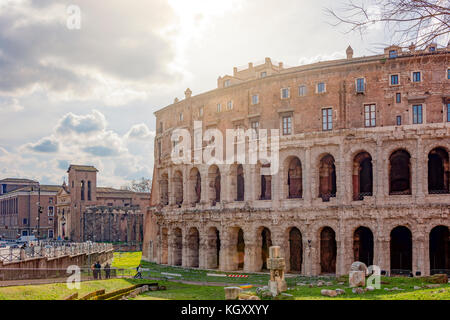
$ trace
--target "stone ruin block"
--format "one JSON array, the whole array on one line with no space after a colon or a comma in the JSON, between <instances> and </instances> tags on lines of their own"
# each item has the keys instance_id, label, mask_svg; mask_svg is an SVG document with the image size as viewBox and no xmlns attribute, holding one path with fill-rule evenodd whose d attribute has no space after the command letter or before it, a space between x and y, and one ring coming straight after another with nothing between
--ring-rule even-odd
<instances>
[{"instance_id":1,"label":"stone ruin block","mask_svg":"<svg viewBox=\"0 0 450 320\"><path fill-rule=\"evenodd\" d=\"M350 271L349 274L349 286L353 288L354 287L364 287L365 285L365 272L363 271Z\"/></svg>"}]
</instances>

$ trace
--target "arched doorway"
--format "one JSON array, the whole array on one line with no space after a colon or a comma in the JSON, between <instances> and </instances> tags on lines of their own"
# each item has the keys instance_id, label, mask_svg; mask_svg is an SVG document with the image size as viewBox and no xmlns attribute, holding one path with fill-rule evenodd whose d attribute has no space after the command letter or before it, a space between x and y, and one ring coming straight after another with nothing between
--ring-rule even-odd
<instances>
[{"instance_id":1,"label":"arched doorway","mask_svg":"<svg viewBox=\"0 0 450 320\"><path fill-rule=\"evenodd\" d=\"M410 230L406 227L402 226L398 226L391 231L390 240L391 274L409 274L412 270L412 235Z\"/></svg>"},{"instance_id":2,"label":"arched doorway","mask_svg":"<svg viewBox=\"0 0 450 320\"><path fill-rule=\"evenodd\" d=\"M180 228L176 228L175 230L174 228L173 245L173 264L176 266L181 266L182 264L182 260L183 242L182 231Z\"/></svg>"},{"instance_id":3,"label":"arched doorway","mask_svg":"<svg viewBox=\"0 0 450 320\"><path fill-rule=\"evenodd\" d=\"M201 197L201 176L199 170L196 168L192 168L190 172L189 179L190 202L190 203L195 204L200 203Z\"/></svg>"},{"instance_id":4,"label":"arched doorway","mask_svg":"<svg viewBox=\"0 0 450 320\"><path fill-rule=\"evenodd\" d=\"M199 233L197 228L191 228L189 231L187 240L188 250L187 265L190 267L198 268L199 266L199 246L200 240Z\"/></svg>"},{"instance_id":5,"label":"arched doorway","mask_svg":"<svg viewBox=\"0 0 450 320\"><path fill-rule=\"evenodd\" d=\"M360 227L355 230L353 237L353 241L354 261L359 261L365 263L367 267L373 265L373 254L374 248L373 233L369 228L365 227Z\"/></svg>"},{"instance_id":6,"label":"arched doorway","mask_svg":"<svg viewBox=\"0 0 450 320\"><path fill-rule=\"evenodd\" d=\"M302 168L301 163L298 157L292 157L289 163L288 168L287 182L288 186L288 199L302 198Z\"/></svg>"},{"instance_id":7,"label":"arched doorway","mask_svg":"<svg viewBox=\"0 0 450 320\"><path fill-rule=\"evenodd\" d=\"M272 180L272 176L270 175L264 174L264 171L266 171L270 170L270 163L267 163L261 164L261 162L258 162L257 167L257 176L260 176L260 194L259 199L262 200L271 200L272 187L271 186Z\"/></svg>"},{"instance_id":8,"label":"arched doorway","mask_svg":"<svg viewBox=\"0 0 450 320\"><path fill-rule=\"evenodd\" d=\"M430 274L442 273L450 274L450 239L449 228L446 226L437 226L431 230L429 237L429 246L430 268Z\"/></svg>"},{"instance_id":9,"label":"arched doorway","mask_svg":"<svg viewBox=\"0 0 450 320\"><path fill-rule=\"evenodd\" d=\"M336 173L335 160L333 156L328 154L321 158L320 162L319 175L319 196L324 202L329 201L331 197L336 197L337 188L336 185Z\"/></svg>"},{"instance_id":10,"label":"arched doorway","mask_svg":"<svg viewBox=\"0 0 450 320\"><path fill-rule=\"evenodd\" d=\"M163 173L159 182L160 190L160 204L163 206L165 206L169 204L168 191L168 175Z\"/></svg>"},{"instance_id":11,"label":"arched doorway","mask_svg":"<svg viewBox=\"0 0 450 320\"><path fill-rule=\"evenodd\" d=\"M289 258L290 268L290 272L297 273L301 273L302 269L303 255L302 236L300 230L294 226L289 232L289 250L290 254Z\"/></svg>"},{"instance_id":12,"label":"arched doorway","mask_svg":"<svg viewBox=\"0 0 450 320\"><path fill-rule=\"evenodd\" d=\"M269 229L264 227L262 231L261 232L261 255L262 263L261 270L267 270L267 260L269 257L269 248L272 246L271 233Z\"/></svg>"},{"instance_id":13,"label":"arched doorway","mask_svg":"<svg viewBox=\"0 0 450 320\"><path fill-rule=\"evenodd\" d=\"M373 176L372 159L369 153L365 152L361 152L354 158L353 167L353 200L356 201L363 200L365 196L372 196L373 192Z\"/></svg>"},{"instance_id":14,"label":"arched doorway","mask_svg":"<svg viewBox=\"0 0 450 320\"><path fill-rule=\"evenodd\" d=\"M236 245L237 255L237 269L239 270L243 270L244 268L245 247L244 233L242 229L239 228L238 232L237 233L237 241Z\"/></svg>"},{"instance_id":15,"label":"arched doorway","mask_svg":"<svg viewBox=\"0 0 450 320\"><path fill-rule=\"evenodd\" d=\"M428 189L430 194L445 194L449 193L449 157L448 153L445 149L441 148L435 148L429 153L428 158Z\"/></svg>"},{"instance_id":16,"label":"arched doorway","mask_svg":"<svg viewBox=\"0 0 450 320\"><path fill-rule=\"evenodd\" d=\"M336 268L337 246L335 237L335 233L333 229L329 227L326 227L322 229L320 236L320 256L321 274L332 274L336 273Z\"/></svg>"},{"instance_id":17,"label":"arched doorway","mask_svg":"<svg viewBox=\"0 0 450 320\"><path fill-rule=\"evenodd\" d=\"M183 202L183 176L181 171L175 171L173 179L173 185L175 204L179 206L181 206Z\"/></svg>"},{"instance_id":18,"label":"arched doorway","mask_svg":"<svg viewBox=\"0 0 450 320\"><path fill-rule=\"evenodd\" d=\"M213 165L209 168L208 173L208 180L210 200L212 205L215 206L215 204L221 201L221 176L220 169L215 165Z\"/></svg>"},{"instance_id":19,"label":"arched doorway","mask_svg":"<svg viewBox=\"0 0 450 320\"><path fill-rule=\"evenodd\" d=\"M168 264L168 229L166 228L162 228L161 231L161 264Z\"/></svg>"},{"instance_id":20,"label":"arched doorway","mask_svg":"<svg viewBox=\"0 0 450 320\"><path fill-rule=\"evenodd\" d=\"M411 172L410 155L407 151L403 150L396 150L390 157L390 174L389 178L390 182L390 195L411 195Z\"/></svg>"},{"instance_id":21,"label":"arched doorway","mask_svg":"<svg viewBox=\"0 0 450 320\"><path fill-rule=\"evenodd\" d=\"M220 239L220 235L219 231L216 227L212 227L208 229L207 258L207 268L211 269L215 269L219 268L220 258L220 245L221 247Z\"/></svg>"}]
</instances>

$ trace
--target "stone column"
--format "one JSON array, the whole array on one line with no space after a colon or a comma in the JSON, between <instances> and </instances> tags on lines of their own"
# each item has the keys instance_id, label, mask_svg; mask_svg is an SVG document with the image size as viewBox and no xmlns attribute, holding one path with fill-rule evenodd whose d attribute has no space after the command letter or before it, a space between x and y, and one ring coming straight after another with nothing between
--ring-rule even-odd
<instances>
[{"instance_id":1,"label":"stone column","mask_svg":"<svg viewBox=\"0 0 450 320\"><path fill-rule=\"evenodd\" d=\"M206 229L199 231L200 240L199 243L199 268L201 269L205 269L209 266L207 266L208 248L208 233Z\"/></svg>"},{"instance_id":2,"label":"stone column","mask_svg":"<svg viewBox=\"0 0 450 320\"><path fill-rule=\"evenodd\" d=\"M191 169L187 166L183 166L182 171L181 169L182 175L182 180L183 196L183 200L182 204L185 206L188 206L190 201L189 187L189 169Z\"/></svg>"},{"instance_id":3,"label":"stone column","mask_svg":"<svg viewBox=\"0 0 450 320\"><path fill-rule=\"evenodd\" d=\"M235 265L234 256L235 256L236 244L230 241L228 232L226 233L225 233L224 237L221 237L221 243L219 260L220 270L225 271L232 271L236 269Z\"/></svg>"},{"instance_id":4,"label":"stone column","mask_svg":"<svg viewBox=\"0 0 450 320\"><path fill-rule=\"evenodd\" d=\"M310 206L312 201L312 186L311 165L311 149L312 148L308 147L305 152L305 160L303 164L302 162L302 167L306 170L302 170L303 182L304 197L304 201L305 205Z\"/></svg>"},{"instance_id":5,"label":"stone column","mask_svg":"<svg viewBox=\"0 0 450 320\"><path fill-rule=\"evenodd\" d=\"M201 178L201 199L200 203L202 204L206 204L206 203L210 204L209 197L210 199L209 192L210 192L208 172L208 168L205 164L205 166L201 166L200 172Z\"/></svg>"},{"instance_id":6,"label":"stone column","mask_svg":"<svg viewBox=\"0 0 450 320\"><path fill-rule=\"evenodd\" d=\"M383 158L383 142L381 138L378 138L377 141L376 152L374 164L373 168L375 168L374 175L373 173L374 183L376 187L376 190L374 190L374 194L377 204L383 204L385 196L385 191L384 184L389 182L388 178L385 183L385 179L386 173L388 177L388 173L384 172L389 169L387 169L385 160ZM389 188L388 184L386 187Z\"/></svg>"},{"instance_id":7,"label":"stone column","mask_svg":"<svg viewBox=\"0 0 450 320\"><path fill-rule=\"evenodd\" d=\"M255 195L254 197L254 192L255 186L253 183L253 179L252 179L254 175L255 166L247 165L243 165L244 173L244 201L251 201L256 199Z\"/></svg>"},{"instance_id":8,"label":"stone column","mask_svg":"<svg viewBox=\"0 0 450 320\"><path fill-rule=\"evenodd\" d=\"M427 159L425 159L424 149L423 144L422 138L420 136L417 140L417 146L415 158L416 162L415 169L417 170L412 170L412 173L415 180L413 184L416 188L415 187L416 192L414 194L414 188L412 191L413 197L414 195L416 199L416 203L423 203L425 195L425 189L429 183L425 179L425 174L427 166Z\"/></svg>"},{"instance_id":9,"label":"stone column","mask_svg":"<svg viewBox=\"0 0 450 320\"><path fill-rule=\"evenodd\" d=\"M261 258L260 250L258 250L258 245L260 245L257 240L258 240L255 234L248 229L245 229L244 232L245 249L244 258L244 272L257 272L261 271L260 268L260 260Z\"/></svg>"},{"instance_id":10,"label":"stone column","mask_svg":"<svg viewBox=\"0 0 450 320\"><path fill-rule=\"evenodd\" d=\"M413 235L413 269L412 271L414 275L415 275L417 271L420 271L422 275L424 275L426 271L425 251L425 247L426 237L425 237L423 232L419 232L415 235Z\"/></svg>"},{"instance_id":11,"label":"stone column","mask_svg":"<svg viewBox=\"0 0 450 320\"><path fill-rule=\"evenodd\" d=\"M168 195L169 205L171 206L175 204L175 196L173 178L173 168L168 168Z\"/></svg>"},{"instance_id":12,"label":"stone column","mask_svg":"<svg viewBox=\"0 0 450 320\"><path fill-rule=\"evenodd\" d=\"M187 238L189 237L189 234L186 234L183 229L182 247L182 267L188 267L190 262L189 249L188 247L189 243Z\"/></svg>"}]
</instances>

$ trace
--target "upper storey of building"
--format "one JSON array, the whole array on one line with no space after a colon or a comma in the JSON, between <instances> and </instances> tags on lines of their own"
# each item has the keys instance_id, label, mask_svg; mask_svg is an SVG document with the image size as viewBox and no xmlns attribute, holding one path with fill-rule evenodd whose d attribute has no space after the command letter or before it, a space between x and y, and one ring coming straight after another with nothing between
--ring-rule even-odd
<instances>
[{"instance_id":1,"label":"upper storey of building","mask_svg":"<svg viewBox=\"0 0 450 320\"><path fill-rule=\"evenodd\" d=\"M348 47L346 51L347 58L287 68L282 63L274 64L268 57L264 63L257 65L249 64L248 68L242 70L235 68L232 76L228 75L218 79L219 88L194 96L189 88L185 93L185 98L155 112L157 133L155 147L155 157L161 157L170 152L172 145L170 134L174 128L184 128L192 130L194 121L202 121L204 130L215 128L222 131L235 128L279 129L282 136L355 128L400 126L439 123L450 121L450 46L443 48L432 45L422 50L415 50L414 45L407 50L394 46L386 48L383 54L366 57L354 57L352 48Z\"/></svg>"}]
</instances>

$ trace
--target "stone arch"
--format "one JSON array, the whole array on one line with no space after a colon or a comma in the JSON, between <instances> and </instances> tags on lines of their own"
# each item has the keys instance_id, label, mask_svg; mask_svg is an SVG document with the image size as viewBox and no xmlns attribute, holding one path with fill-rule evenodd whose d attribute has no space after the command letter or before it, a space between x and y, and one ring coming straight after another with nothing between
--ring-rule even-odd
<instances>
[{"instance_id":1,"label":"stone arch","mask_svg":"<svg viewBox=\"0 0 450 320\"><path fill-rule=\"evenodd\" d=\"M164 206L168 205L169 203L169 191L168 193L169 188L168 177L167 173L163 173L159 181L160 200L160 204Z\"/></svg>"},{"instance_id":2,"label":"stone arch","mask_svg":"<svg viewBox=\"0 0 450 320\"><path fill-rule=\"evenodd\" d=\"M190 227L187 237L187 266L190 267L198 268L199 266L199 255L200 241L200 237L198 229L194 227L192 227L191 229Z\"/></svg>"},{"instance_id":3,"label":"stone arch","mask_svg":"<svg viewBox=\"0 0 450 320\"><path fill-rule=\"evenodd\" d=\"M335 161L334 157L330 154L325 154L321 159L319 165L319 197L324 201L329 201L331 197L336 197L337 190L336 179L336 170Z\"/></svg>"},{"instance_id":4,"label":"stone arch","mask_svg":"<svg viewBox=\"0 0 450 320\"><path fill-rule=\"evenodd\" d=\"M302 235L300 231L297 227L293 227L288 230L289 236L289 271L293 273L302 273L303 253L303 248Z\"/></svg>"},{"instance_id":5,"label":"stone arch","mask_svg":"<svg viewBox=\"0 0 450 320\"><path fill-rule=\"evenodd\" d=\"M169 246L168 233L168 229L166 228L162 228L161 231L161 264L168 264L168 252Z\"/></svg>"},{"instance_id":6,"label":"stone arch","mask_svg":"<svg viewBox=\"0 0 450 320\"><path fill-rule=\"evenodd\" d=\"M215 269L219 268L220 260L220 249L221 243L220 238L220 234L219 230L215 227L210 227L207 232L207 238L208 240L206 246L207 244L206 264L208 269Z\"/></svg>"},{"instance_id":7,"label":"stone arch","mask_svg":"<svg viewBox=\"0 0 450 320\"><path fill-rule=\"evenodd\" d=\"M208 177L209 195L209 199L213 206L217 203L221 201L221 173L219 167L216 165L211 165L208 170Z\"/></svg>"},{"instance_id":8,"label":"stone arch","mask_svg":"<svg viewBox=\"0 0 450 320\"><path fill-rule=\"evenodd\" d=\"M181 171L177 169L174 173L173 178L173 184L174 200L176 205L181 206L183 202L183 175Z\"/></svg>"},{"instance_id":9,"label":"stone arch","mask_svg":"<svg viewBox=\"0 0 450 320\"><path fill-rule=\"evenodd\" d=\"M359 226L354 232L353 237L353 255L354 261L359 261L364 263L368 266L373 265L374 249L374 240L372 231L368 228L363 226Z\"/></svg>"},{"instance_id":10,"label":"stone arch","mask_svg":"<svg viewBox=\"0 0 450 320\"><path fill-rule=\"evenodd\" d=\"M238 227L233 227L230 231L230 238L231 250L230 254L231 262L231 270L244 270L245 244L244 232L242 228Z\"/></svg>"},{"instance_id":11,"label":"stone arch","mask_svg":"<svg viewBox=\"0 0 450 320\"><path fill-rule=\"evenodd\" d=\"M234 163L236 164L231 165L230 172L232 178L231 183L233 187L232 192L233 200L236 201L244 201L245 197L245 185L244 172L244 168L242 164Z\"/></svg>"},{"instance_id":12,"label":"stone arch","mask_svg":"<svg viewBox=\"0 0 450 320\"><path fill-rule=\"evenodd\" d=\"M173 265L177 266L181 266L183 261L182 262L183 242L183 237L181 228L175 228L173 231L173 246L172 244L173 252Z\"/></svg>"},{"instance_id":13,"label":"stone arch","mask_svg":"<svg viewBox=\"0 0 450 320\"><path fill-rule=\"evenodd\" d=\"M189 179L189 188L190 198L189 200L191 204L195 204L200 203L201 199L201 177L200 172L197 167L195 167L190 170Z\"/></svg>"},{"instance_id":14,"label":"stone arch","mask_svg":"<svg viewBox=\"0 0 450 320\"><path fill-rule=\"evenodd\" d=\"M406 273L409 274L412 270L412 234L409 228L405 226L398 226L391 230L390 237L390 250L391 270L391 274L402 274Z\"/></svg>"},{"instance_id":15,"label":"stone arch","mask_svg":"<svg viewBox=\"0 0 450 320\"><path fill-rule=\"evenodd\" d=\"M263 170L270 169L271 164L268 162L262 161L258 161L257 165L256 166L256 175L258 180L256 181L257 187L259 191L259 195L258 199L261 200L271 200L272 198L272 177L273 176L264 174Z\"/></svg>"},{"instance_id":16,"label":"stone arch","mask_svg":"<svg viewBox=\"0 0 450 320\"><path fill-rule=\"evenodd\" d=\"M428 192L431 194L444 194L449 193L449 183L450 175L449 158L449 154L446 149L441 147L437 147L430 151L428 155Z\"/></svg>"},{"instance_id":17,"label":"stone arch","mask_svg":"<svg viewBox=\"0 0 450 320\"><path fill-rule=\"evenodd\" d=\"M372 157L368 152L362 151L355 156L353 160L353 171L352 175L353 185L353 201L363 200L365 196L373 196L373 174Z\"/></svg>"},{"instance_id":18,"label":"stone arch","mask_svg":"<svg viewBox=\"0 0 450 320\"><path fill-rule=\"evenodd\" d=\"M262 270L267 270L267 260L269 257L269 249L271 245L272 247L272 237L270 229L266 227L261 227L258 229L257 238L258 248L257 252L261 254L256 255L259 255L261 260L259 264L259 268L262 272Z\"/></svg>"},{"instance_id":19,"label":"stone arch","mask_svg":"<svg viewBox=\"0 0 450 320\"><path fill-rule=\"evenodd\" d=\"M320 265L322 274L327 274L336 273L336 267L337 249L336 236L335 232L332 228L327 226L322 229L320 233Z\"/></svg>"},{"instance_id":20,"label":"stone arch","mask_svg":"<svg viewBox=\"0 0 450 320\"><path fill-rule=\"evenodd\" d=\"M302 198L303 196L303 183L302 166L301 162L299 158L295 156L291 156L286 159L286 168L287 172L286 172L288 191L287 198L291 199Z\"/></svg>"},{"instance_id":21,"label":"stone arch","mask_svg":"<svg viewBox=\"0 0 450 320\"><path fill-rule=\"evenodd\" d=\"M450 238L449 227L441 225L433 228L429 235L429 247L430 269L430 274L443 273L450 274Z\"/></svg>"},{"instance_id":22,"label":"stone arch","mask_svg":"<svg viewBox=\"0 0 450 320\"><path fill-rule=\"evenodd\" d=\"M389 159L389 195L411 195L411 157L408 151L404 149L399 149L392 153Z\"/></svg>"}]
</instances>

